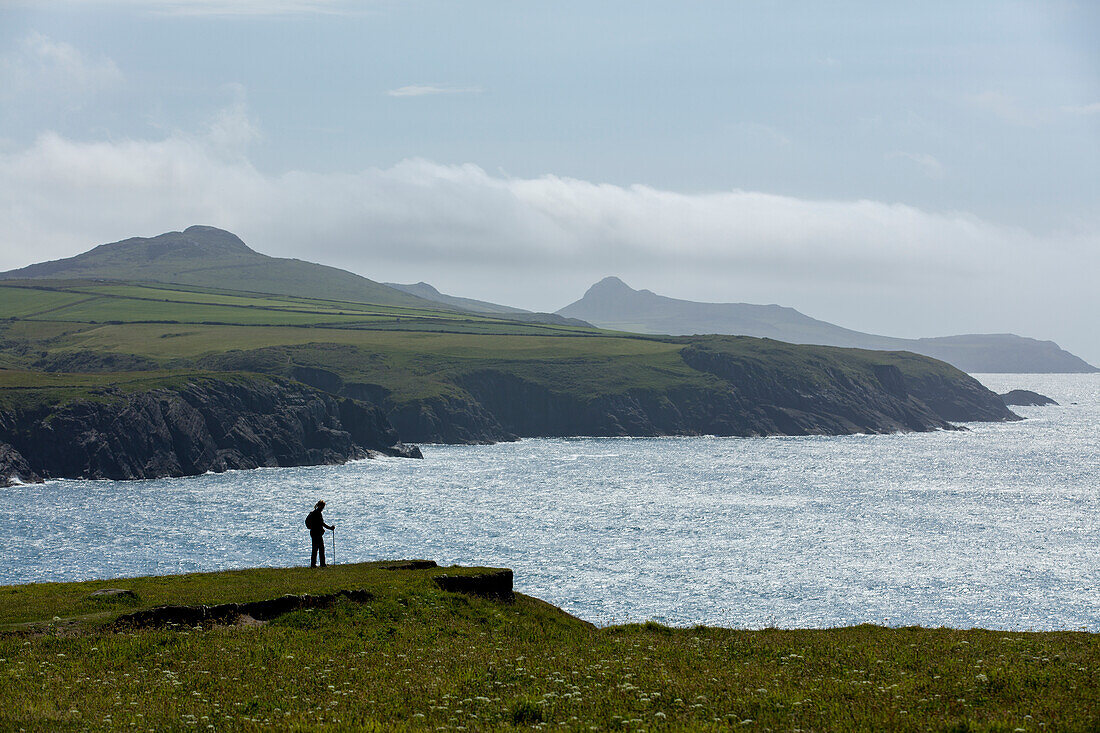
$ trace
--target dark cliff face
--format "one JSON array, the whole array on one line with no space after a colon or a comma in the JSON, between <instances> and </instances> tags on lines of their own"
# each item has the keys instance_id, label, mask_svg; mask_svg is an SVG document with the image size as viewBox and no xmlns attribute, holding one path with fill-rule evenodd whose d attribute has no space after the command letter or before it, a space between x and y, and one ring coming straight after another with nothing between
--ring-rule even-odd
<instances>
[{"instance_id":1,"label":"dark cliff face","mask_svg":"<svg viewBox=\"0 0 1100 733\"><path fill-rule=\"evenodd\" d=\"M695 435L744 436L875 433L954 429L953 421L1005 421L1018 419L996 395L962 372L949 379L941 375L908 376L892 364L871 364L856 373L830 369L826 382L783 373L767 364L746 362L717 351L691 346L680 352L686 364L716 378L711 388L684 386L659 390L642 388L587 399L554 391L501 370L481 370L455 379L468 398L436 398L390 406L389 417L404 438L418 442L473 443L529 437Z\"/></svg>"},{"instance_id":2,"label":"dark cliff face","mask_svg":"<svg viewBox=\"0 0 1100 733\"><path fill-rule=\"evenodd\" d=\"M873 363L860 370L826 369L827 382L813 381L777 371L759 363L747 362L704 348L688 347L681 353L686 363L721 378L731 386L743 404L752 404L766 412L783 415L808 433L834 433L916 431L952 428L951 422L1019 420L997 396L968 375L953 369L949 376L935 372L907 375L894 364ZM799 434L784 428L783 433Z\"/></svg>"},{"instance_id":3,"label":"dark cliff face","mask_svg":"<svg viewBox=\"0 0 1100 733\"><path fill-rule=\"evenodd\" d=\"M81 400L54 407L23 408L0 413L0 483L57 478L141 479L270 466L292 466L340 463L377 453L419 457L419 449L400 444L396 432L378 408L285 380L265 379L224 381L206 377L188 383L179 389L158 389L130 394L108 393L96 400Z\"/></svg>"}]
</instances>

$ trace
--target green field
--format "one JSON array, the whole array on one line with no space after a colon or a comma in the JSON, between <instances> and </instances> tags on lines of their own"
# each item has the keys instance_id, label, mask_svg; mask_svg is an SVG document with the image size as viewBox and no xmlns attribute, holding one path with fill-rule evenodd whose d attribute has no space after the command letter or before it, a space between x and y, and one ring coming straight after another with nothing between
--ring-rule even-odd
<instances>
[{"instance_id":1,"label":"green field","mask_svg":"<svg viewBox=\"0 0 1100 733\"><path fill-rule=\"evenodd\" d=\"M286 325L293 326L374 324L378 322L491 323L504 327L516 322L440 309L436 310L256 294L233 293L155 284L111 284L57 281L0 285L0 314L26 319L80 323L163 321L251 325Z\"/></svg>"},{"instance_id":2,"label":"green field","mask_svg":"<svg viewBox=\"0 0 1100 733\"><path fill-rule=\"evenodd\" d=\"M776 379L794 378L807 385L826 384L838 374L859 375L871 364L892 363L909 375L958 374L949 366L907 354L799 346L745 337L651 337L567 325L526 323L480 314L238 292L149 283L70 281L0 281L0 364L25 370L127 372L133 369L239 371L289 375L294 365L328 370L347 382L380 385L398 402L462 393L456 383L472 371L493 370L584 399L632 390L707 389L717 380L686 365L679 352L690 343L738 356L748 366L773 370Z\"/></svg>"},{"instance_id":3,"label":"green field","mask_svg":"<svg viewBox=\"0 0 1100 733\"><path fill-rule=\"evenodd\" d=\"M365 563L313 571L306 568L250 570L194 575L0 587L0 729L254 729L258 728L477 729L647 730L651 729L1001 731L1096 730L1100 722L1100 636L1077 632L1034 633L865 626L828 630L744 631L709 628L674 629L652 624L597 629L533 598L519 596L511 603L443 592L429 580L442 569L394 571ZM261 625L115 631L110 624L118 614L167 602L183 604L252 601L288 593L324 593L339 589L369 590L375 598L364 604L341 601L330 609L292 612ZM136 600L92 600L88 594L103 587L132 589Z\"/></svg>"}]
</instances>

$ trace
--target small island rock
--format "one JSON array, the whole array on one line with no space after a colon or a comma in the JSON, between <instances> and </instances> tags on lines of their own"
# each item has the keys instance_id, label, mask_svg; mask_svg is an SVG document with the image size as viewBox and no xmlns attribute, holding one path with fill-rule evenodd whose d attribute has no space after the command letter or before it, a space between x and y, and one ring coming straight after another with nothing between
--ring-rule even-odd
<instances>
[{"instance_id":1,"label":"small island rock","mask_svg":"<svg viewBox=\"0 0 1100 733\"><path fill-rule=\"evenodd\" d=\"M1045 406L1052 405L1057 406L1058 404L1055 400L1035 392L1021 389L1016 389L1001 395L1006 406Z\"/></svg>"}]
</instances>

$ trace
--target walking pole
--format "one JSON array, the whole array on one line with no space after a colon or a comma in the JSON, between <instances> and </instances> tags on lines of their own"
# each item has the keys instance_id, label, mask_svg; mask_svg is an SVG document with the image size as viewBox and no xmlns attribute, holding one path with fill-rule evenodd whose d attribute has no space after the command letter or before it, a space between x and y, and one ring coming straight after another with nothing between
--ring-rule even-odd
<instances>
[{"instance_id":1,"label":"walking pole","mask_svg":"<svg viewBox=\"0 0 1100 733\"><path fill-rule=\"evenodd\" d=\"M332 534L332 549L333 559L332 564L335 565L336 563L336 555L335 534L335 530L334 528L331 530Z\"/></svg>"}]
</instances>

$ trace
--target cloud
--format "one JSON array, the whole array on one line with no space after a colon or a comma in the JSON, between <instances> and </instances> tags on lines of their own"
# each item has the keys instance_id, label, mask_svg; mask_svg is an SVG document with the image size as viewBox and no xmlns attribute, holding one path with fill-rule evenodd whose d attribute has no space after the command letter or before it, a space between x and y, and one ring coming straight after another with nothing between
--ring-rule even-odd
<instances>
[{"instance_id":1,"label":"cloud","mask_svg":"<svg viewBox=\"0 0 1100 733\"><path fill-rule=\"evenodd\" d=\"M447 94L480 94L483 90L479 87L450 87L431 84L426 85L408 85L393 89L387 90L386 95L394 97L414 97L430 95Z\"/></svg>"},{"instance_id":2,"label":"cloud","mask_svg":"<svg viewBox=\"0 0 1100 733\"><path fill-rule=\"evenodd\" d=\"M339 174L296 170L272 176L252 166L246 148L259 134L241 100L215 117L199 134L174 133L162 139L81 142L48 132L25 148L0 153L0 237L16 245L0 252L0 266L15 267L37 258L66 256L99 241L204 222L232 228L274 254L303 254L364 272L399 261L463 264L487 260L497 267L570 269L576 263L607 270L637 262L712 270L778 272L791 279L816 278L827 272L843 278L877 273L901 280L916 274L969 278L1008 244L1028 239L1026 234L961 213L931 213L910 206L869 200L840 201L810 200L742 190L687 194L640 185L619 186L550 175L525 179L492 174L475 165L442 165L418 158L391 166ZM933 165L923 155L899 154L924 166Z\"/></svg>"},{"instance_id":3,"label":"cloud","mask_svg":"<svg viewBox=\"0 0 1100 733\"><path fill-rule=\"evenodd\" d=\"M198 133L176 132L154 140L78 141L48 132L24 147L0 150L0 270L75 254L95 244L207 223L234 231L261 252L337 265L379 280L432 282L447 291L534 308L559 308L604 274L619 274L633 284L696 299L778 302L805 308L815 315L873 331L878 318L896 325L878 330L897 333L899 319L909 323L937 318L942 325L920 329L924 336L971 330L1015 330L1013 322L1060 323L1057 312L1095 312L1094 290L1084 275L1100 269L1095 227L1082 234L1035 234L961 212L932 212L908 205L872 200L814 200L743 190L684 193L642 185L621 186L553 175L519 178L491 173L476 165L444 165L421 159L341 173L295 170L274 174L259 170L248 158L248 145L259 135L241 102L222 112ZM1033 335L1057 336L1051 325ZM922 156L901 156L921 164Z\"/></svg>"},{"instance_id":4,"label":"cloud","mask_svg":"<svg viewBox=\"0 0 1100 733\"><path fill-rule=\"evenodd\" d=\"M943 178L945 173L945 169L942 163L935 157L929 154L897 151L886 154L887 160L895 160L899 159L908 161L914 164L927 176L932 179L938 180Z\"/></svg>"},{"instance_id":5,"label":"cloud","mask_svg":"<svg viewBox=\"0 0 1100 733\"><path fill-rule=\"evenodd\" d=\"M19 41L11 52L0 58L0 98L40 103L48 101L70 109L78 108L94 95L121 83L123 75L112 59L105 57L89 57L71 44L35 32L29 34Z\"/></svg>"},{"instance_id":6,"label":"cloud","mask_svg":"<svg viewBox=\"0 0 1100 733\"><path fill-rule=\"evenodd\" d=\"M234 101L231 105L221 110L205 125L204 136L209 148L229 157L243 158L249 146L262 138L261 132L248 114L246 89L242 84L233 83L223 86L232 96Z\"/></svg>"}]
</instances>

